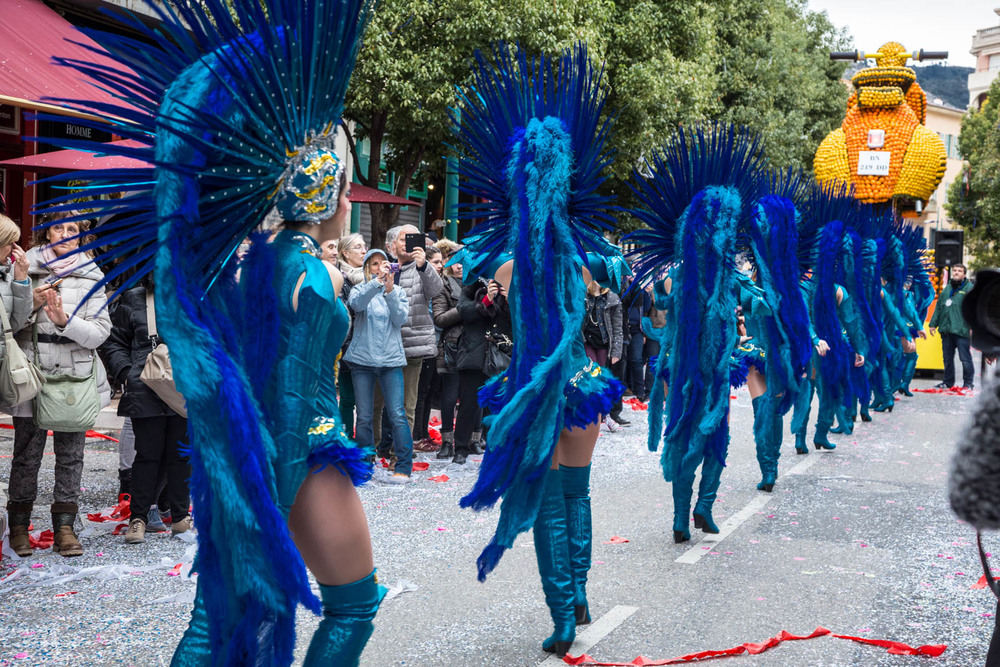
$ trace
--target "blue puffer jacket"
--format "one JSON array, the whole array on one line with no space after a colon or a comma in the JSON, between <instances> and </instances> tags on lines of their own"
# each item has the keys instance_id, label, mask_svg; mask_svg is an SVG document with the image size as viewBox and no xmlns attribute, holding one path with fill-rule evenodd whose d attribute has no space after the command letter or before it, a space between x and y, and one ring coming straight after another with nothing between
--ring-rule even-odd
<instances>
[{"instance_id":1,"label":"blue puffer jacket","mask_svg":"<svg viewBox=\"0 0 1000 667\"><path fill-rule=\"evenodd\" d=\"M405 366L407 362L403 347L401 329L408 316L408 302L406 291L398 286L386 295L383 285L375 279L356 285L351 291L346 304L356 315L353 326L353 337L343 358L351 363L370 367L389 368Z\"/></svg>"}]
</instances>

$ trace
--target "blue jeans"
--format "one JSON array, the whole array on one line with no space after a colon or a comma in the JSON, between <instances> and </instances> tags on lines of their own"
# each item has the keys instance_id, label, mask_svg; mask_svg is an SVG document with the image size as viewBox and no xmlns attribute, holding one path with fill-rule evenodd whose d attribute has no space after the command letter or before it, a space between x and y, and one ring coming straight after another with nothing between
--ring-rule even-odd
<instances>
[{"instance_id":1,"label":"blue jeans","mask_svg":"<svg viewBox=\"0 0 1000 667\"><path fill-rule=\"evenodd\" d=\"M403 373L401 367L387 368L380 368L351 364L351 370L355 393L357 415L356 430L356 440L361 446L372 447L374 443L373 420L375 382L379 382L392 427L394 452L397 460L394 472L408 475L412 474L413 442L409 424L405 415Z\"/></svg>"},{"instance_id":2,"label":"blue jeans","mask_svg":"<svg viewBox=\"0 0 1000 667\"><path fill-rule=\"evenodd\" d=\"M941 332L944 370L944 383L950 387L954 386L956 379L954 356L957 349L959 357L963 370L963 385L970 388L974 387L974 375L975 371L971 355L969 338Z\"/></svg>"},{"instance_id":3,"label":"blue jeans","mask_svg":"<svg viewBox=\"0 0 1000 667\"><path fill-rule=\"evenodd\" d=\"M635 397L640 398L647 395L645 377L645 338L641 331L630 334L627 343L628 375L628 384Z\"/></svg>"}]
</instances>

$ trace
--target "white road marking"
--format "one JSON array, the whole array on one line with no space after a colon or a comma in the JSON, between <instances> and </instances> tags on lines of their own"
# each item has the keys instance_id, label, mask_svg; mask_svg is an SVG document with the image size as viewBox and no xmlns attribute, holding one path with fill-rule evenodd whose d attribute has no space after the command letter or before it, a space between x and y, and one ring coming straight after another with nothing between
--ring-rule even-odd
<instances>
[{"instance_id":1,"label":"white road marking","mask_svg":"<svg viewBox=\"0 0 1000 667\"><path fill-rule=\"evenodd\" d=\"M619 626L638 610L638 608L629 606L615 606L604 615L586 626L577 626L578 632L569 653L575 656L585 653ZM554 667L558 665L565 665L564 661L560 658L553 655L540 663L540 667ZM580 628L584 628L581 633Z\"/></svg>"},{"instance_id":2,"label":"white road marking","mask_svg":"<svg viewBox=\"0 0 1000 667\"><path fill-rule=\"evenodd\" d=\"M696 544L675 560L675 562L685 564L695 564L705 555L709 553L715 548L727 537L768 503L772 499L771 495L762 493L733 515L725 520L721 526L719 534L708 534ZM784 473L785 475L802 474L821 459L819 452L813 453Z\"/></svg>"}]
</instances>

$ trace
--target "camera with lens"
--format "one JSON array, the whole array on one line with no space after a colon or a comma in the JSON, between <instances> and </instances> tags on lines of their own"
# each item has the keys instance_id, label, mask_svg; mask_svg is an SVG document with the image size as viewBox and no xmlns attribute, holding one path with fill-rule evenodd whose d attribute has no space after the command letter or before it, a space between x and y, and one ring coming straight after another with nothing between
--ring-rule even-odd
<instances>
[{"instance_id":1,"label":"camera with lens","mask_svg":"<svg viewBox=\"0 0 1000 667\"><path fill-rule=\"evenodd\" d=\"M962 302L962 316L971 328L970 344L981 351L985 356L994 357L1000 355L1000 269L984 269L977 272L975 285Z\"/></svg>"}]
</instances>

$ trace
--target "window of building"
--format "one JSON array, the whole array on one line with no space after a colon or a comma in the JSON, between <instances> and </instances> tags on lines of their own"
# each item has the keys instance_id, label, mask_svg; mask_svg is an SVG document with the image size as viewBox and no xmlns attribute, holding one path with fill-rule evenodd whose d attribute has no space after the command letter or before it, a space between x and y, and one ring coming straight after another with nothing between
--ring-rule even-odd
<instances>
[{"instance_id":1,"label":"window of building","mask_svg":"<svg viewBox=\"0 0 1000 667\"><path fill-rule=\"evenodd\" d=\"M989 55L989 62L988 66L989 70L995 70L1000 69L1000 54Z\"/></svg>"}]
</instances>

